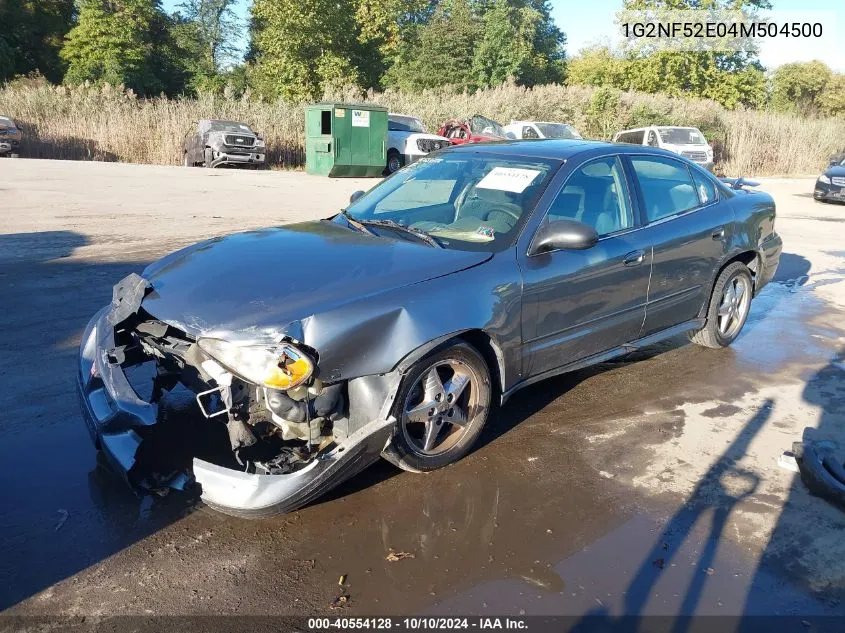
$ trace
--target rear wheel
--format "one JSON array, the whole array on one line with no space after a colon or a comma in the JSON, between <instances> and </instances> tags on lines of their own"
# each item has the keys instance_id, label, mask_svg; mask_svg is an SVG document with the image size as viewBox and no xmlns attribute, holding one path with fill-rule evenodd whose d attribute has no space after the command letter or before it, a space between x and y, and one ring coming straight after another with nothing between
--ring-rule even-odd
<instances>
[{"instance_id":1,"label":"rear wheel","mask_svg":"<svg viewBox=\"0 0 845 633\"><path fill-rule=\"evenodd\" d=\"M720 274L715 284L708 308L705 327L691 335L692 342L710 348L725 348L737 338L747 319L753 293L753 284L750 272L742 262L735 262L728 265Z\"/></svg>"},{"instance_id":2,"label":"rear wheel","mask_svg":"<svg viewBox=\"0 0 845 633\"><path fill-rule=\"evenodd\" d=\"M457 461L467 453L480 434L487 419L491 403L491 391L490 374L485 361L475 349L466 343L457 343L421 359L406 375L396 400L397 429L385 457L403 469L419 472L431 471Z\"/></svg>"},{"instance_id":3,"label":"rear wheel","mask_svg":"<svg viewBox=\"0 0 845 633\"><path fill-rule=\"evenodd\" d=\"M401 169L404 165L404 160L401 154L395 149L388 150L387 159L387 173L391 174Z\"/></svg>"}]
</instances>

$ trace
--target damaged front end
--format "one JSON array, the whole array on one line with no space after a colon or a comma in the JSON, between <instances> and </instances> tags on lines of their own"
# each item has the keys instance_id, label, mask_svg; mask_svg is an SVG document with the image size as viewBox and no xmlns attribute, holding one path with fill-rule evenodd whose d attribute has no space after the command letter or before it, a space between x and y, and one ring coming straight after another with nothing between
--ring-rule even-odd
<instances>
[{"instance_id":1,"label":"damaged front end","mask_svg":"<svg viewBox=\"0 0 845 633\"><path fill-rule=\"evenodd\" d=\"M243 516L260 516L289 511L301 507L377 459L390 440L395 421L389 414L400 380L399 372L325 384L320 380L317 353L292 340L244 344L215 339L194 338L183 331L146 313L141 304L150 287L145 278L132 274L115 286L112 304L96 314L85 330L81 344L78 388L83 411L93 439L111 465L138 493L164 493L173 488L183 490L197 487L204 502L227 513Z\"/></svg>"}]
</instances>

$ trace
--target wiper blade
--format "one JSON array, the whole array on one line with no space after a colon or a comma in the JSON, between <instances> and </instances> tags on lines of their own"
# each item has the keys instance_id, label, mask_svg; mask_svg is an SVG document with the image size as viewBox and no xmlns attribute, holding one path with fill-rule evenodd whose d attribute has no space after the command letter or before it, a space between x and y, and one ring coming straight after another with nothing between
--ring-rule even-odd
<instances>
[{"instance_id":1,"label":"wiper blade","mask_svg":"<svg viewBox=\"0 0 845 633\"><path fill-rule=\"evenodd\" d=\"M380 220L371 220L361 220L360 223L365 225L378 226L394 229L404 232L409 233L424 242L433 247L440 248L445 248L436 238L422 230L403 225L393 220L386 219Z\"/></svg>"},{"instance_id":2,"label":"wiper blade","mask_svg":"<svg viewBox=\"0 0 845 633\"><path fill-rule=\"evenodd\" d=\"M352 227L360 232L370 235L376 235L363 224L350 215L346 209L341 209L340 213L345 219L348 225Z\"/></svg>"}]
</instances>

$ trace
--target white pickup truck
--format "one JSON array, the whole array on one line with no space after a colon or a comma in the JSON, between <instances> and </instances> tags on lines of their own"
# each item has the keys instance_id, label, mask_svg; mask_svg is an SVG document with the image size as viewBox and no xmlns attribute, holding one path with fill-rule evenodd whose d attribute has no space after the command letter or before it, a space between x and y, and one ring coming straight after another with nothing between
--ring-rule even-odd
<instances>
[{"instance_id":1,"label":"white pickup truck","mask_svg":"<svg viewBox=\"0 0 845 633\"><path fill-rule=\"evenodd\" d=\"M504 127L505 130L513 135L513 138L520 139L545 139L549 138L560 139L581 139L582 137L575 128L568 124L555 122L525 121L511 120L510 124Z\"/></svg>"},{"instance_id":2,"label":"white pickup truck","mask_svg":"<svg viewBox=\"0 0 845 633\"><path fill-rule=\"evenodd\" d=\"M449 146L450 142L447 138L427 133L421 121L415 117L401 114L389 113L388 118L387 158L386 171L389 174L433 151Z\"/></svg>"}]
</instances>

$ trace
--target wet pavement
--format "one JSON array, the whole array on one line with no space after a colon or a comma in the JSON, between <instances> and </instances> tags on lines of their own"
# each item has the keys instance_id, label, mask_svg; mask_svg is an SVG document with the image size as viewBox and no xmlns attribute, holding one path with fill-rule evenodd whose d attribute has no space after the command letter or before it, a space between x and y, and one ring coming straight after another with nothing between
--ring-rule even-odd
<instances>
[{"instance_id":1,"label":"wet pavement","mask_svg":"<svg viewBox=\"0 0 845 633\"><path fill-rule=\"evenodd\" d=\"M488 424L478 448L459 463L427 475L410 475L382 461L313 505L290 515L247 522L189 505L179 496L138 499L98 463L77 407L74 390L76 346L87 317L110 299L112 283L182 244L223 232L330 214L361 182L320 180L298 174L221 172L18 160L0 172L4 208L0 236L0 399L5 407L0 423L0 607L8 614L341 614L454 613L599 615L611 622L621 614L845 614L845 515L808 494L795 474L777 467L777 458L808 428L845 446L845 254L838 220L845 217L845 206L818 205L805 196L811 180L766 181L762 187L776 195L786 252L776 281L755 301L744 334L731 349L715 352L675 339L617 361L541 383L518 393ZM349 596L346 608L331 609L340 595ZM409 554L396 561L385 560L390 552Z\"/></svg>"}]
</instances>

